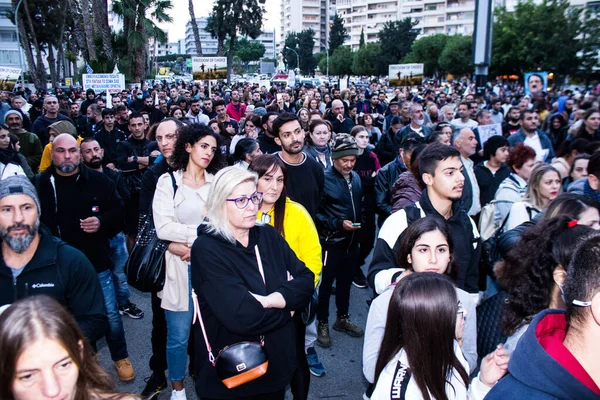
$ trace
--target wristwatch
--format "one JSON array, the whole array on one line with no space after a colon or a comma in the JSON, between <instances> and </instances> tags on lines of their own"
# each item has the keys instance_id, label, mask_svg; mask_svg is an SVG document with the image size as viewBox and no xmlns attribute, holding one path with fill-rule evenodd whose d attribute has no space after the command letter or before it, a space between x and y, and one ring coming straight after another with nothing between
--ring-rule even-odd
<instances>
[{"instance_id":1,"label":"wristwatch","mask_svg":"<svg viewBox=\"0 0 600 400\"><path fill-rule=\"evenodd\" d=\"M138 157L139 156L135 155L133 157L133 162L137 162L138 161Z\"/></svg>"}]
</instances>

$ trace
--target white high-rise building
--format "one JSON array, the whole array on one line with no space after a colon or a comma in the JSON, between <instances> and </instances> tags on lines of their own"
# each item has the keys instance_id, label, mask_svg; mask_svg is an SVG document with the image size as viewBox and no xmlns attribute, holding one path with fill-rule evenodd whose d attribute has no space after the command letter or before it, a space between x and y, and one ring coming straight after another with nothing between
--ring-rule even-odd
<instances>
[{"instance_id":1,"label":"white high-rise building","mask_svg":"<svg viewBox=\"0 0 600 400\"><path fill-rule=\"evenodd\" d=\"M285 40L288 34L292 32L300 32L307 29L313 29L315 32L315 44L313 50L315 53L326 50L329 30L329 0L281 0L280 18L281 22L280 31L279 52L283 48Z\"/></svg>"},{"instance_id":2,"label":"white high-rise building","mask_svg":"<svg viewBox=\"0 0 600 400\"><path fill-rule=\"evenodd\" d=\"M195 19L198 26L199 34L202 47L202 51L204 55L215 55L217 52L217 39L211 37L210 33L205 30L207 25L207 18L204 17ZM275 30L271 31L263 31L260 36L255 39L249 38L247 39L259 41L265 46L265 53L263 58L276 58L276 43ZM181 49L187 54L196 55L195 41L191 21L187 21L186 27L185 48Z\"/></svg>"},{"instance_id":3,"label":"white high-rise building","mask_svg":"<svg viewBox=\"0 0 600 400\"><path fill-rule=\"evenodd\" d=\"M10 10L14 10L10 0L0 0L0 66L20 68L20 62L19 55L20 47L17 42L16 29L15 25L10 21L6 15L6 12ZM23 56L23 68L27 70L24 53ZM22 6L19 11L22 12L23 8Z\"/></svg>"}]
</instances>

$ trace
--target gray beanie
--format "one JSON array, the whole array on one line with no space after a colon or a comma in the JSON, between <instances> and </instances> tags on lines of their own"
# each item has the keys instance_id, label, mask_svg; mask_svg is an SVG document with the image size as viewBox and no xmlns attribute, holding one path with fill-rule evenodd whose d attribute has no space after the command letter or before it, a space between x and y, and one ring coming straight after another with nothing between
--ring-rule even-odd
<instances>
[{"instance_id":1,"label":"gray beanie","mask_svg":"<svg viewBox=\"0 0 600 400\"><path fill-rule=\"evenodd\" d=\"M11 109L5 113L4 119L4 123L6 123L8 116L12 115L16 115L19 116L20 119L23 120L23 116L21 112L17 111L18 110Z\"/></svg>"},{"instance_id":2,"label":"gray beanie","mask_svg":"<svg viewBox=\"0 0 600 400\"><path fill-rule=\"evenodd\" d=\"M0 199L10 195L16 195L21 194L26 195L32 198L35 202L37 206L38 212L41 215L41 208L39 199L36 190L34 186L26 176L22 175L13 175L15 176L10 176L0 181Z\"/></svg>"}]
</instances>

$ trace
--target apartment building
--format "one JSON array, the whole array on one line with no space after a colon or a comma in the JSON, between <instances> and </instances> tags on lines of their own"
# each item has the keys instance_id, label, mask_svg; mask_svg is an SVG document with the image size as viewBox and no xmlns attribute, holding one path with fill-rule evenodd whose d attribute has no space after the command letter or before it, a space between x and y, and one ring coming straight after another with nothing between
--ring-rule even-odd
<instances>
[{"instance_id":1,"label":"apartment building","mask_svg":"<svg viewBox=\"0 0 600 400\"><path fill-rule=\"evenodd\" d=\"M329 0L281 0L280 18L281 22L280 29L279 51L281 51L288 33L297 32L308 29L313 29L315 32L315 45L313 50L315 53L326 50L327 46L330 18L330 9Z\"/></svg>"}]
</instances>

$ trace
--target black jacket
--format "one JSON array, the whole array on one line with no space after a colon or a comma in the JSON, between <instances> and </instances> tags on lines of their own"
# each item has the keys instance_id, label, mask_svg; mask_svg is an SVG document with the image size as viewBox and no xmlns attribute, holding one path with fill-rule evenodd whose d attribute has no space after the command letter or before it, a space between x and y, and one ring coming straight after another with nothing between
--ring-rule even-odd
<instances>
[{"instance_id":1,"label":"black jacket","mask_svg":"<svg viewBox=\"0 0 600 400\"><path fill-rule=\"evenodd\" d=\"M42 208L40 219L50 230L54 236L59 237L70 245L82 251L87 256L94 266L98 273L113 268L113 264L110 251L110 238L122 230L124 215L123 202L116 190L115 183L108 177L102 173L90 169L80 164L80 171L76 185L77 191L71 195L76 199L77 206L66 219L64 216L57 217L56 190L54 182L55 167L51 166L41 174L34 179ZM79 226L79 220L96 216L100 221L100 230L95 233L85 233Z\"/></svg>"},{"instance_id":2,"label":"black jacket","mask_svg":"<svg viewBox=\"0 0 600 400\"><path fill-rule=\"evenodd\" d=\"M261 151L266 154L273 154L278 152L281 151L281 147L274 141L274 138L272 138L263 133L257 138Z\"/></svg>"},{"instance_id":3,"label":"black jacket","mask_svg":"<svg viewBox=\"0 0 600 400\"><path fill-rule=\"evenodd\" d=\"M108 131L103 127L97 131L94 135L94 139L99 143L100 147L104 150L103 165L111 163L115 164L115 168L117 165L117 149L118 143L127 139L126 134L115 126L112 131Z\"/></svg>"},{"instance_id":4,"label":"black jacket","mask_svg":"<svg viewBox=\"0 0 600 400\"><path fill-rule=\"evenodd\" d=\"M379 216L379 226L381 226L385 220L392 212L392 205L391 201L392 187L402 173L408 170L401 161L399 155L393 161L387 164L380 169L375 179L374 189L375 191L376 209Z\"/></svg>"},{"instance_id":5,"label":"black jacket","mask_svg":"<svg viewBox=\"0 0 600 400\"><path fill-rule=\"evenodd\" d=\"M333 132L338 133L350 133L355 124L349 117L345 116L343 122L341 122L335 117L331 111L327 115L327 120L332 124Z\"/></svg>"},{"instance_id":6,"label":"black jacket","mask_svg":"<svg viewBox=\"0 0 600 400\"><path fill-rule=\"evenodd\" d=\"M494 198L497 190L501 182L509 176L511 171L509 167L505 164L502 164L500 168L494 174L482 163L475 165L474 170L480 191L480 201L482 207L491 202ZM467 180L465 178L465 185Z\"/></svg>"},{"instance_id":7,"label":"black jacket","mask_svg":"<svg viewBox=\"0 0 600 400\"><path fill-rule=\"evenodd\" d=\"M376 146L374 151L377 155L381 163L381 165L385 165L393 161L399 155L399 151L401 143L401 138L400 131L396 132L390 127L387 132L383 133Z\"/></svg>"},{"instance_id":8,"label":"black jacket","mask_svg":"<svg viewBox=\"0 0 600 400\"><path fill-rule=\"evenodd\" d=\"M84 335L90 341L96 341L105 335L108 324L102 291L98 277L91 264L84 254L52 235L48 228L41 224L39 230L40 240L34 256L24 268L18 277L13 278L11 271L5 264L4 259L0 256L0 306L12 303L17 300L34 295L47 295L55 299L69 310L76 320Z\"/></svg>"},{"instance_id":9,"label":"black jacket","mask_svg":"<svg viewBox=\"0 0 600 400\"><path fill-rule=\"evenodd\" d=\"M241 341L258 341L260 336L264 336L265 350L269 358L268 371L264 376L233 389L227 389L217 376L214 367L208 362L207 351L199 325L195 324L196 377L196 392L202 398L236 398L259 395L284 389L290 382L297 367L295 330L290 311L303 309L309 302L314 290L313 283L314 275L296 256L284 239L275 229L268 225L258 225L250 229L248 247L243 247L238 241L234 244L218 235L207 232L205 225L200 225L197 238L191 250L191 276L192 286L197 295L208 339L215 356L225 347ZM265 296L276 291L282 294L286 302L286 309L264 308L249 292ZM262 262L266 284L261 277L254 248L258 248ZM288 281L288 271L294 279Z\"/></svg>"},{"instance_id":10,"label":"black jacket","mask_svg":"<svg viewBox=\"0 0 600 400\"><path fill-rule=\"evenodd\" d=\"M159 149L157 143L144 138L140 140L131 137L123 141L119 141L116 147L116 159L118 168L124 171L141 171L140 166L137 162L128 162L128 157L132 156L143 157L149 157L152 152ZM156 157L150 157L149 165L152 165Z\"/></svg>"},{"instance_id":11,"label":"black jacket","mask_svg":"<svg viewBox=\"0 0 600 400\"><path fill-rule=\"evenodd\" d=\"M338 245L348 247L357 245L359 241L359 236L357 231L347 231L342 228L343 220L349 220L356 223L362 223L361 209L362 189L361 181L359 175L353 171L351 173L351 184L349 185L345 178L332 166L325 171L325 181L324 190L316 216L315 220L321 243L324 246Z\"/></svg>"},{"instance_id":12,"label":"black jacket","mask_svg":"<svg viewBox=\"0 0 600 400\"><path fill-rule=\"evenodd\" d=\"M425 216L443 218L432 205L425 188L419 202L408 206L403 209L392 214L386 221L379 232L368 274L369 284L379 293L396 279L401 272L398 266L397 255L402 234L411 223ZM454 258L458 266L458 273L457 286L470 293L478 293L479 262L481 255L481 249L478 231L475 224L463 208L461 201L454 201L453 206L453 216L446 220L454 243Z\"/></svg>"}]
</instances>

